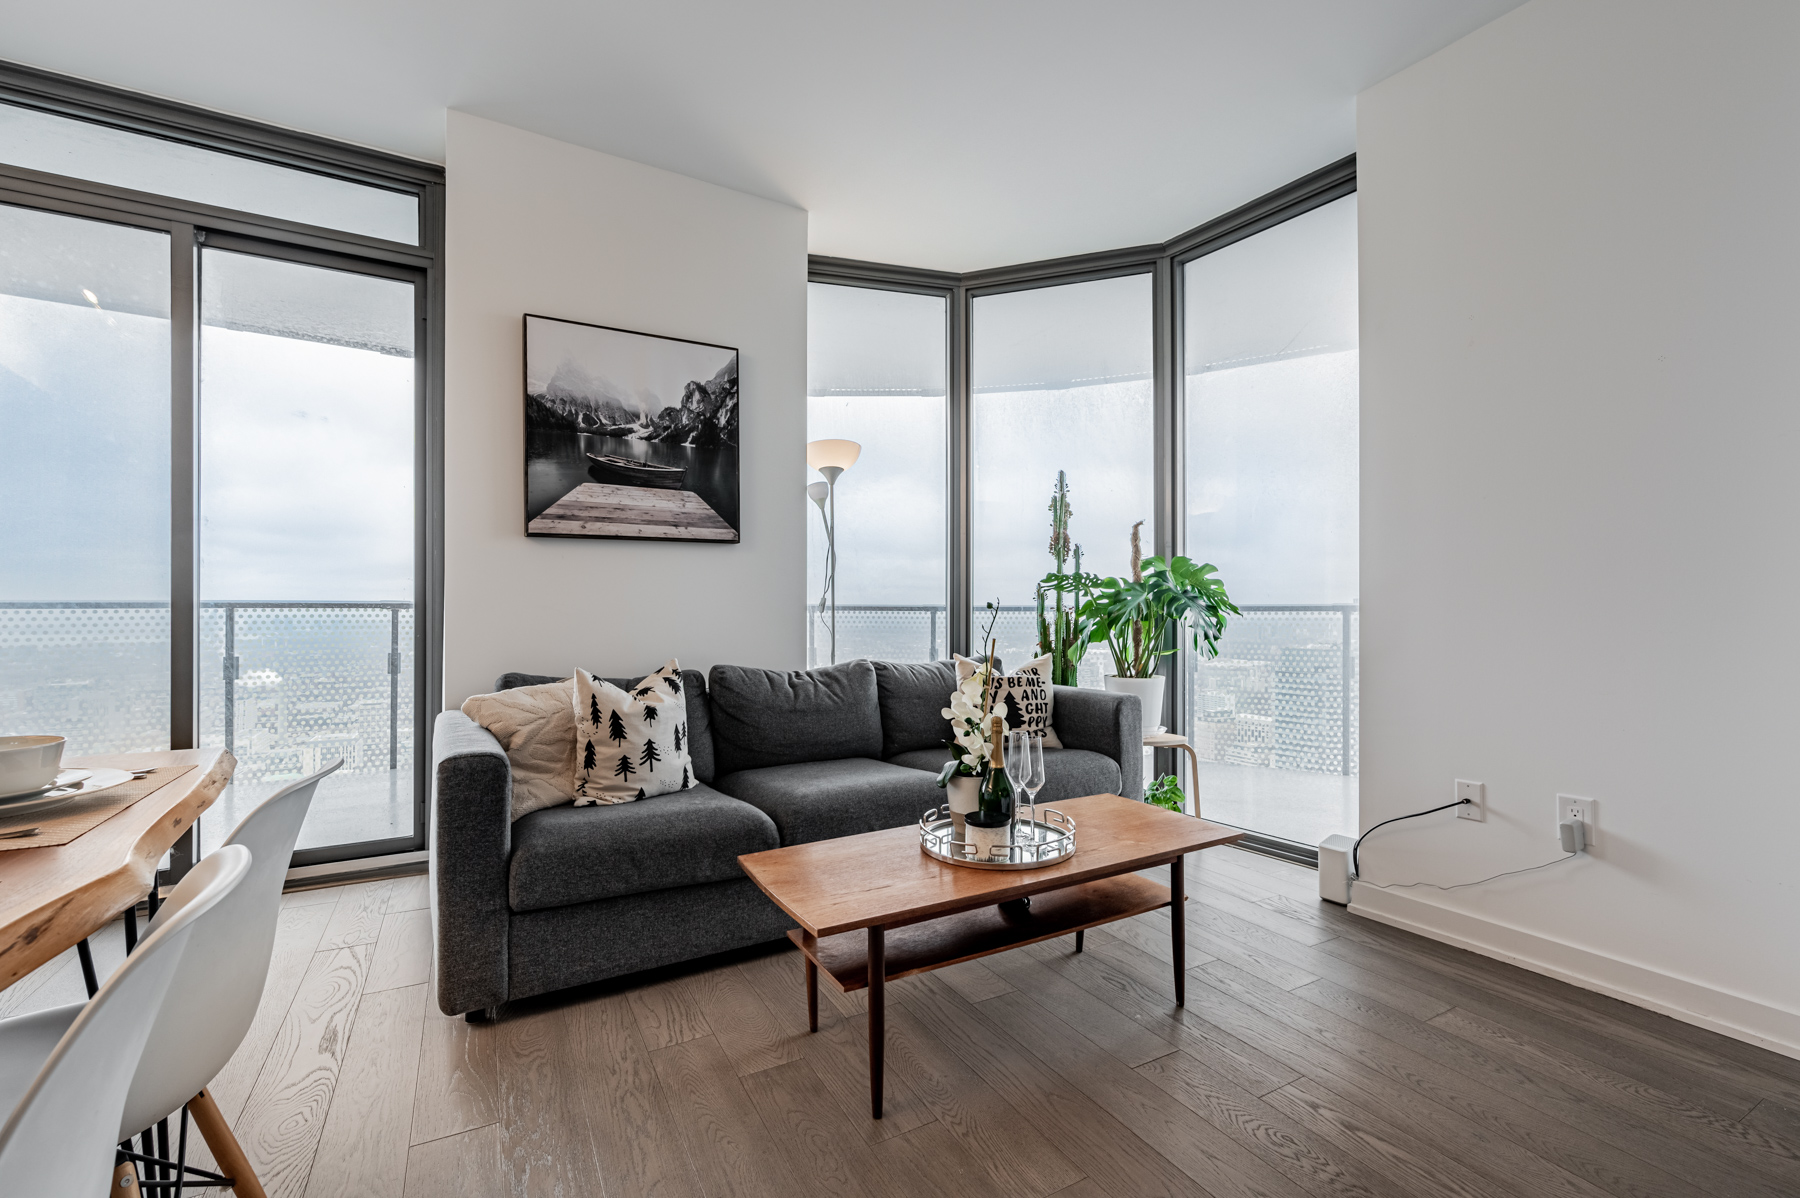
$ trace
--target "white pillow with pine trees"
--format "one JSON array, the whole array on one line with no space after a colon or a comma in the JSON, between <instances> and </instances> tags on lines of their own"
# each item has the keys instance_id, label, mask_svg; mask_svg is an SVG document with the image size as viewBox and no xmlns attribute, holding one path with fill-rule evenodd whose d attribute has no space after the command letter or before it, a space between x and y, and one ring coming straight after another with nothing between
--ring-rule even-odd
<instances>
[{"instance_id":1,"label":"white pillow with pine trees","mask_svg":"<svg viewBox=\"0 0 1800 1198\"><path fill-rule=\"evenodd\" d=\"M575 671L573 704L576 728L573 785L576 806L625 803L697 786L687 742L687 717L678 664L674 660L646 677L629 692L579 669Z\"/></svg>"}]
</instances>

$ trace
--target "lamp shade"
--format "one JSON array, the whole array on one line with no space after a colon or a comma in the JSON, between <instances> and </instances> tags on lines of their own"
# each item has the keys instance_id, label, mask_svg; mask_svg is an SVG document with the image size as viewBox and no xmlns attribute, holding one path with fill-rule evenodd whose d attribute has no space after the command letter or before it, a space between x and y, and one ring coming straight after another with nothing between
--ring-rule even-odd
<instances>
[{"instance_id":1,"label":"lamp shade","mask_svg":"<svg viewBox=\"0 0 1800 1198\"><path fill-rule=\"evenodd\" d=\"M823 482L814 482L805 487L808 497L823 509L826 500L830 490L829 486Z\"/></svg>"},{"instance_id":2,"label":"lamp shade","mask_svg":"<svg viewBox=\"0 0 1800 1198\"><path fill-rule=\"evenodd\" d=\"M813 440L807 444L807 463L810 468L820 470L834 468L840 472L852 466L860 456L861 446L857 442L840 439Z\"/></svg>"}]
</instances>

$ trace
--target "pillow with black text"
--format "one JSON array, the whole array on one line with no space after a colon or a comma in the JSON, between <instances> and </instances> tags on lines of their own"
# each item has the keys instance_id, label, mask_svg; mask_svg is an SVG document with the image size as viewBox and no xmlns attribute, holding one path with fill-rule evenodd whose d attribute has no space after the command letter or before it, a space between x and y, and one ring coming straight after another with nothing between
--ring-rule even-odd
<instances>
[{"instance_id":1,"label":"pillow with black text","mask_svg":"<svg viewBox=\"0 0 1800 1198\"><path fill-rule=\"evenodd\" d=\"M1000 676L994 710L1004 715L1008 731L1023 730L1042 738L1045 748L1062 748L1052 725L1053 709L1053 690L1051 680L1051 656L1045 655L1022 664L1016 672Z\"/></svg>"}]
</instances>

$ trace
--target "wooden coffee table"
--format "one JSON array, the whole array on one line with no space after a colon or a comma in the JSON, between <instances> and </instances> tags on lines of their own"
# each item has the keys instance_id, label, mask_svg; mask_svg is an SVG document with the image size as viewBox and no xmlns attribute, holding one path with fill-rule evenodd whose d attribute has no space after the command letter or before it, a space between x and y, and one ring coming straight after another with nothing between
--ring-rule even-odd
<instances>
[{"instance_id":1,"label":"wooden coffee table","mask_svg":"<svg viewBox=\"0 0 1800 1198\"><path fill-rule=\"evenodd\" d=\"M743 855L738 859L746 874L802 927L788 934L805 954L809 1027L817 1031L817 980L820 969L844 993L866 988L872 1116L883 1116L884 983L1020 946L1075 933L1079 952L1083 930L1184 902L1183 862L1185 853L1240 840L1241 832L1115 795L1097 795L1054 803L1077 823L1077 851L1071 859L1042 869L1015 871L983 870L946 865L922 853L915 825ZM1171 918L1176 1005L1185 1004L1185 920ZM1137 875L1136 871L1163 864L1171 865L1169 888ZM997 905L1030 896L1029 910Z\"/></svg>"}]
</instances>

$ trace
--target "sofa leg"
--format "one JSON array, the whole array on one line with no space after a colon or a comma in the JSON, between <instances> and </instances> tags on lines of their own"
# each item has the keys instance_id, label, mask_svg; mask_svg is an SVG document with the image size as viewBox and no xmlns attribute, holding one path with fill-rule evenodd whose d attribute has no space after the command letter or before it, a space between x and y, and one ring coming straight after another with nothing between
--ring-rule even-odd
<instances>
[{"instance_id":1,"label":"sofa leg","mask_svg":"<svg viewBox=\"0 0 1800 1198\"><path fill-rule=\"evenodd\" d=\"M498 1021L498 1007L487 1007L469 1011L465 1015L465 1020L471 1024L491 1024Z\"/></svg>"}]
</instances>

